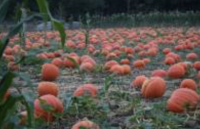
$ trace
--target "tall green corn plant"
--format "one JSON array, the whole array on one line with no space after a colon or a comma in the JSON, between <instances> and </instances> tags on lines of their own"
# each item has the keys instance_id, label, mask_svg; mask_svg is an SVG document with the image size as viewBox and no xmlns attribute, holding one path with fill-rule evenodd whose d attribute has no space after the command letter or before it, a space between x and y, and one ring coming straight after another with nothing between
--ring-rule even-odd
<instances>
[{"instance_id":1,"label":"tall green corn plant","mask_svg":"<svg viewBox=\"0 0 200 129\"><path fill-rule=\"evenodd\" d=\"M21 128L19 125L19 120L16 114L18 110L17 107L18 103L21 103L25 107L28 114L27 119L27 127L33 128L35 126L33 116L33 103L29 103L29 102L26 98L17 87L18 94L11 94L5 101L5 95L8 90L11 86L14 78L20 75L18 74L13 72L8 69L8 70L4 72L4 74L1 73L0 78L0 129L8 128L11 129L17 128ZM15 26L10 29L6 36L5 36L1 39L0 40L0 69L4 69L2 63L4 63L4 60L2 59L4 51L8 45L10 39L17 34L21 33L25 33L25 29L24 31L23 26L25 22L29 21L36 17L41 17L41 13L45 22L50 19L51 22L55 29L59 31L61 39L61 46L64 47L65 40L66 36L63 26L60 22L53 18L49 10L47 1L45 0L36 0L40 11L40 14L36 14L36 13L29 16L22 15L21 19ZM9 8L9 6L12 0L3 0L0 4L0 24L2 24L5 20L5 18ZM21 13L24 14L26 13Z\"/></svg>"}]
</instances>

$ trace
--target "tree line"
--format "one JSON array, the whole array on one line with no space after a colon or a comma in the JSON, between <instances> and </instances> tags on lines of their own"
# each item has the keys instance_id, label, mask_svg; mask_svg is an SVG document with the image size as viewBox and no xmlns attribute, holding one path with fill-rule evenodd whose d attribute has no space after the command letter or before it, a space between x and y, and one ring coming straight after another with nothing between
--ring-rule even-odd
<instances>
[{"instance_id":1,"label":"tree line","mask_svg":"<svg viewBox=\"0 0 200 129\"><path fill-rule=\"evenodd\" d=\"M163 12L175 11L177 10L182 12L191 11L200 11L200 0L48 0L51 11L55 16L60 17L68 18L71 17L75 18L75 19L88 13L92 15L99 15L106 16L114 14L123 13L128 13L132 14L139 13L147 13L156 11ZM28 7L31 7L31 11L32 10L38 11L36 4L34 0L30 1L31 0L26 0L27 2ZM19 4L20 6L22 0L13 0L12 5L14 6L10 6L17 8ZM12 8L11 8L9 14L13 14L14 9ZM11 16L13 15L9 15L9 17Z\"/></svg>"}]
</instances>

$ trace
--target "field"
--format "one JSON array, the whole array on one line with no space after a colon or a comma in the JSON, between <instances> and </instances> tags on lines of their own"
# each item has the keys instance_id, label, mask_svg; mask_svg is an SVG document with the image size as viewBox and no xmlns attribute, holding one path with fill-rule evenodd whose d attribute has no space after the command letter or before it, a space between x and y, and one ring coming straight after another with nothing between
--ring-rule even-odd
<instances>
[{"instance_id":1,"label":"field","mask_svg":"<svg viewBox=\"0 0 200 129\"><path fill-rule=\"evenodd\" d=\"M200 129L200 107L199 100L200 86L199 82L200 76L200 29L190 27L165 27L156 28L148 27L138 27L130 29L124 28L97 29L83 30L85 29L76 30L66 30L67 38L63 48L61 47L59 33L55 31L26 32L24 38L20 38L19 35L11 39L3 55L4 63L5 69L10 69L15 72L18 76L12 84L15 88L9 88L10 94L14 94L20 91L23 95L32 105L33 110L35 113L34 101L40 96L41 92L47 92L48 86L39 91L37 86L44 81L54 82L59 90L57 98L62 102L63 110L58 114L53 114L57 116L53 121L52 112L49 114L36 115L35 126L42 129L71 129L73 125L82 120L89 120L95 123L102 129ZM21 104L17 104L18 112L15 117L18 121L28 116L20 114L26 108ZM178 89L186 89L185 93L179 93L172 102L171 96ZM74 92L79 88L85 84L92 85L92 87L79 89L78 93ZM53 68L49 66L48 70L44 70L45 64L50 64L54 66ZM19 124L15 124L21 128L25 127L25 122ZM182 82L187 79L191 79L188 83L183 86ZM141 76L146 79L137 81L136 77ZM172 70L173 65L179 67ZM0 39L5 35L1 33ZM52 89L49 92L57 92ZM98 127L93 128L98 129Z\"/></svg>"}]
</instances>

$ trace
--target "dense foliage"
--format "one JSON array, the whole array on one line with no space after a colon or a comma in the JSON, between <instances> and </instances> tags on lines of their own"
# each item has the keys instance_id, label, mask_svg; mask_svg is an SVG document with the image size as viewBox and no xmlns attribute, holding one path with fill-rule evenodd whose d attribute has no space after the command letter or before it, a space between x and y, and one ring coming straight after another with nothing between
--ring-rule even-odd
<instances>
[{"instance_id":1,"label":"dense foliage","mask_svg":"<svg viewBox=\"0 0 200 129\"><path fill-rule=\"evenodd\" d=\"M199 11L200 1L198 0L158 0L160 1L154 0L55 0L48 0L51 10L54 14L55 16L59 16L58 15L63 17L68 18L72 16L76 18L76 20L79 16L86 15L84 14L88 12L91 14L109 15L119 13L138 13L140 12L147 13L155 11L165 12L178 10L182 12L191 11ZM37 7L34 1L29 1L31 2L27 2L29 7L30 7L34 10L37 10ZM12 5L15 5L24 0L19 0L17 1L13 1ZM9 10L12 12L13 10L14 9Z\"/></svg>"}]
</instances>

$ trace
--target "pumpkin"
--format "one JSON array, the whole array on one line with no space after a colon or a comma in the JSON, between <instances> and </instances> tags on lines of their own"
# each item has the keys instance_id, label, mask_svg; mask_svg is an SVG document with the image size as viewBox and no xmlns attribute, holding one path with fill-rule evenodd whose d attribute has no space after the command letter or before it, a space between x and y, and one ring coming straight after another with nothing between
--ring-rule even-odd
<instances>
[{"instance_id":1,"label":"pumpkin","mask_svg":"<svg viewBox=\"0 0 200 129\"><path fill-rule=\"evenodd\" d=\"M145 64L143 60L136 60L133 64L134 67L137 68L144 68L145 66Z\"/></svg>"},{"instance_id":2,"label":"pumpkin","mask_svg":"<svg viewBox=\"0 0 200 129\"><path fill-rule=\"evenodd\" d=\"M80 129L82 126L82 128L93 129L100 129L100 127L91 121L87 120L82 120L84 121L80 121L78 122L74 125L73 126L71 129Z\"/></svg>"},{"instance_id":3,"label":"pumpkin","mask_svg":"<svg viewBox=\"0 0 200 129\"><path fill-rule=\"evenodd\" d=\"M152 71L152 72L151 76L154 77L161 77L162 78L167 76L167 72L165 70L160 69L156 70Z\"/></svg>"},{"instance_id":4,"label":"pumpkin","mask_svg":"<svg viewBox=\"0 0 200 129\"><path fill-rule=\"evenodd\" d=\"M186 71L185 71L184 67L178 64L174 64L176 65L172 65L168 70L167 73L170 78L174 78L175 79L180 78L184 76Z\"/></svg>"},{"instance_id":5,"label":"pumpkin","mask_svg":"<svg viewBox=\"0 0 200 129\"><path fill-rule=\"evenodd\" d=\"M165 55L171 52L171 49L169 48L164 48L166 49L162 49L164 50L162 51Z\"/></svg>"},{"instance_id":6,"label":"pumpkin","mask_svg":"<svg viewBox=\"0 0 200 129\"><path fill-rule=\"evenodd\" d=\"M65 67L70 68L75 68L76 66L76 64L80 64L80 58L77 56L75 56L67 55L64 59L63 63Z\"/></svg>"},{"instance_id":7,"label":"pumpkin","mask_svg":"<svg viewBox=\"0 0 200 129\"><path fill-rule=\"evenodd\" d=\"M56 58L52 60L51 64L53 64L58 67L61 68L63 66L63 62L60 58Z\"/></svg>"},{"instance_id":8,"label":"pumpkin","mask_svg":"<svg viewBox=\"0 0 200 129\"><path fill-rule=\"evenodd\" d=\"M96 97L97 95L98 90L97 87L92 84L85 84L81 86L80 86L74 91L73 96L77 96L76 97L80 96L84 96L85 94L89 95L88 94L93 97Z\"/></svg>"},{"instance_id":9,"label":"pumpkin","mask_svg":"<svg viewBox=\"0 0 200 129\"><path fill-rule=\"evenodd\" d=\"M189 60L196 60L198 57L196 53L189 53L188 55L187 53L186 59Z\"/></svg>"},{"instance_id":10,"label":"pumpkin","mask_svg":"<svg viewBox=\"0 0 200 129\"><path fill-rule=\"evenodd\" d=\"M59 92L59 88L58 88L57 84L56 84L52 82L40 82L37 88L37 89L39 96L44 96L42 95L50 94L56 96L57 96Z\"/></svg>"},{"instance_id":11,"label":"pumpkin","mask_svg":"<svg viewBox=\"0 0 200 129\"><path fill-rule=\"evenodd\" d=\"M144 58L143 60L145 64L150 63L152 61L148 58Z\"/></svg>"},{"instance_id":12,"label":"pumpkin","mask_svg":"<svg viewBox=\"0 0 200 129\"><path fill-rule=\"evenodd\" d=\"M152 77L152 78L145 80L145 81L142 86L141 92L143 97L148 98L155 98L162 97L164 95L166 87L166 84L165 80L159 77Z\"/></svg>"},{"instance_id":13,"label":"pumpkin","mask_svg":"<svg viewBox=\"0 0 200 129\"><path fill-rule=\"evenodd\" d=\"M121 75L125 74L124 73L124 68L120 65L115 65L111 67L110 72Z\"/></svg>"},{"instance_id":14,"label":"pumpkin","mask_svg":"<svg viewBox=\"0 0 200 129\"><path fill-rule=\"evenodd\" d=\"M164 62L165 62L166 65L171 65L175 63L175 59L171 57L166 57Z\"/></svg>"},{"instance_id":15,"label":"pumpkin","mask_svg":"<svg viewBox=\"0 0 200 129\"><path fill-rule=\"evenodd\" d=\"M84 62L86 63L82 63L80 66L80 70L83 71L91 72L92 71L96 68L95 67L92 63L88 62Z\"/></svg>"},{"instance_id":16,"label":"pumpkin","mask_svg":"<svg viewBox=\"0 0 200 129\"><path fill-rule=\"evenodd\" d=\"M112 66L117 65L118 65L118 62L114 61L115 60L111 60L107 62L106 62L104 66L105 71L106 70L110 70Z\"/></svg>"},{"instance_id":17,"label":"pumpkin","mask_svg":"<svg viewBox=\"0 0 200 129\"><path fill-rule=\"evenodd\" d=\"M142 86L144 82L147 78L145 75L139 75L141 76L137 76L132 82L131 85L134 87L142 87Z\"/></svg>"},{"instance_id":18,"label":"pumpkin","mask_svg":"<svg viewBox=\"0 0 200 129\"><path fill-rule=\"evenodd\" d=\"M57 79L59 75L59 68L52 64L47 63L43 65L42 68L42 80L49 81L53 81Z\"/></svg>"},{"instance_id":19,"label":"pumpkin","mask_svg":"<svg viewBox=\"0 0 200 129\"><path fill-rule=\"evenodd\" d=\"M44 120L49 122L53 121L55 117L54 118L54 113L63 113L63 105L61 101L56 97L52 95L48 94L49 95L44 95L34 101L34 114L36 118L40 118ZM51 110L50 111L46 111L44 107L47 107L45 106L49 106L52 108L50 108Z\"/></svg>"},{"instance_id":20,"label":"pumpkin","mask_svg":"<svg viewBox=\"0 0 200 129\"><path fill-rule=\"evenodd\" d=\"M130 63L129 59L122 59L120 62L120 64L128 64L126 65L130 64Z\"/></svg>"},{"instance_id":21,"label":"pumpkin","mask_svg":"<svg viewBox=\"0 0 200 129\"><path fill-rule=\"evenodd\" d=\"M131 73L131 69L129 65L124 64L123 66L122 64L122 66L124 70L123 69L124 73L122 74L130 74Z\"/></svg>"},{"instance_id":22,"label":"pumpkin","mask_svg":"<svg viewBox=\"0 0 200 129\"><path fill-rule=\"evenodd\" d=\"M196 90L197 86L196 82L194 80L190 79L185 79L181 82L180 87L183 88L190 88L188 89Z\"/></svg>"},{"instance_id":23,"label":"pumpkin","mask_svg":"<svg viewBox=\"0 0 200 129\"><path fill-rule=\"evenodd\" d=\"M179 113L181 113L185 111L186 107L190 109L194 109L197 105L200 99L199 95L193 90L186 88L180 88L176 90L172 93L172 94L170 98L168 99L167 104L167 109L172 112Z\"/></svg>"},{"instance_id":24,"label":"pumpkin","mask_svg":"<svg viewBox=\"0 0 200 129\"><path fill-rule=\"evenodd\" d=\"M193 66L194 66L195 69L199 71L200 71L200 61L196 61Z\"/></svg>"}]
</instances>

